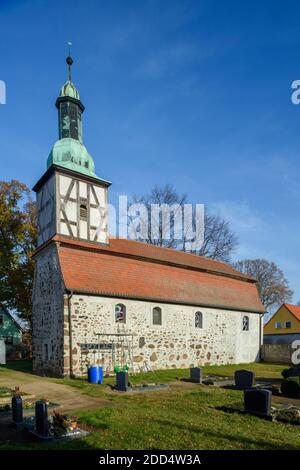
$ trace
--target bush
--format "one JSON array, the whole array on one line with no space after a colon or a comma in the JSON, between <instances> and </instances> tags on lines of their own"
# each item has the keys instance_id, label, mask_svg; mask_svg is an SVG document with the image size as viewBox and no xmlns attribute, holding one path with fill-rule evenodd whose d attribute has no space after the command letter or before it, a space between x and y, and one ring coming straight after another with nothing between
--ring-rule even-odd
<instances>
[{"instance_id":1,"label":"bush","mask_svg":"<svg viewBox=\"0 0 300 470\"><path fill-rule=\"evenodd\" d=\"M281 383L281 392L284 396L294 398L298 397L300 393L300 388L299 381L296 379L292 378L288 378Z\"/></svg>"}]
</instances>

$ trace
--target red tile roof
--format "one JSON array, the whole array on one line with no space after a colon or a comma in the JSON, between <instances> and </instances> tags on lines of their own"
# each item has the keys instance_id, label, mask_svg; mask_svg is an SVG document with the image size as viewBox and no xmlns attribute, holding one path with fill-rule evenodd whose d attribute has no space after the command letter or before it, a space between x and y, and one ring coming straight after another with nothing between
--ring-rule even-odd
<instances>
[{"instance_id":1,"label":"red tile roof","mask_svg":"<svg viewBox=\"0 0 300 470\"><path fill-rule=\"evenodd\" d=\"M284 306L297 318L300 322L300 306L296 305L288 304L285 303Z\"/></svg>"},{"instance_id":2,"label":"red tile roof","mask_svg":"<svg viewBox=\"0 0 300 470\"><path fill-rule=\"evenodd\" d=\"M265 312L260 301L255 282L252 278L248 278L224 263L170 249L163 248L123 239L110 239L109 245L104 245L68 239L57 235L53 240L58 241L58 251L61 268L66 288L73 291L113 297L139 299L200 306L207 306L258 312Z\"/></svg>"}]
</instances>

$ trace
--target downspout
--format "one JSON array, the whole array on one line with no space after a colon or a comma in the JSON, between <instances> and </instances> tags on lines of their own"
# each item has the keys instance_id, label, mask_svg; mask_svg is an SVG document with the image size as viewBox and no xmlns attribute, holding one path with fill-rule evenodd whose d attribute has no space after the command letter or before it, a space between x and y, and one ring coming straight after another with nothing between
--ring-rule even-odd
<instances>
[{"instance_id":1,"label":"downspout","mask_svg":"<svg viewBox=\"0 0 300 470\"><path fill-rule=\"evenodd\" d=\"M73 296L73 291L67 291L68 293L68 313L69 333L69 376L74 379L73 364L73 360L72 351L73 347L72 334L72 308L71 300Z\"/></svg>"},{"instance_id":2,"label":"downspout","mask_svg":"<svg viewBox=\"0 0 300 470\"><path fill-rule=\"evenodd\" d=\"M262 360L262 350L263 346L262 342L262 338L263 320L264 314L260 314L259 332L259 362L263 361Z\"/></svg>"}]
</instances>

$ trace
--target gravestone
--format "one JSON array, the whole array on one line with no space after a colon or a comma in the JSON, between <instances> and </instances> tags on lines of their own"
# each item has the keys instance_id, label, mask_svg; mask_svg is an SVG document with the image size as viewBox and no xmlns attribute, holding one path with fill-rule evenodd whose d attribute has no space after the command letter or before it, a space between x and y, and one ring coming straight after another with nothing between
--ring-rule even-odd
<instances>
[{"instance_id":1,"label":"gravestone","mask_svg":"<svg viewBox=\"0 0 300 470\"><path fill-rule=\"evenodd\" d=\"M117 372L116 377L116 384L115 389L119 391L128 391L130 388L128 384L128 372L120 371L122 372Z\"/></svg>"},{"instance_id":2,"label":"gravestone","mask_svg":"<svg viewBox=\"0 0 300 470\"><path fill-rule=\"evenodd\" d=\"M202 383L202 369L199 367L191 367L190 370L190 382L197 383Z\"/></svg>"},{"instance_id":3,"label":"gravestone","mask_svg":"<svg viewBox=\"0 0 300 470\"><path fill-rule=\"evenodd\" d=\"M250 389L244 391L244 407L246 412L259 416L267 417L271 417L271 405L272 393L270 390L260 389Z\"/></svg>"},{"instance_id":4,"label":"gravestone","mask_svg":"<svg viewBox=\"0 0 300 470\"><path fill-rule=\"evenodd\" d=\"M12 402L11 406L12 412L12 418L13 422L17 427L23 424L23 407L22 398L18 395L16 395L12 397Z\"/></svg>"},{"instance_id":5,"label":"gravestone","mask_svg":"<svg viewBox=\"0 0 300 470\"><path fill-rule=\"evenodd\" d=\"M235 387L239 389L248 389L254 387L255 383L255 376L254 372L246 370L237 370L234 375L235 381Z\"/></svg>"},{"instance_id":6,"label":"gravestone","mask_svg":"<svg viewBox=\"0 0 300 470\"><path fill-rule=\"evenodd\" d=\"M41 400L36 402L35 407L35 429L37 433L41 436L46 437L49 435L49 431L48 412L48 407L46 402Z\"/></svg>"},{"instance_id":7,"label":"gravestone","mask_svg":"<svg viewBox=\"0 0 300 470\"><path fill-rule=\"evenodd\" d=\"M4 338L0 338L0 364L6 364L6 347L5 343Z\"/></svg>"},{"instance_id":8,"label":"gravestone","mask_svg":"<svg viewBox=\"0 0 300 470\"><path fill-rule=\"evenodd\" d=\"M288 369L288 377L300 377L300 367L290 367L292 368Z\"/></svg>"}]
</instances>

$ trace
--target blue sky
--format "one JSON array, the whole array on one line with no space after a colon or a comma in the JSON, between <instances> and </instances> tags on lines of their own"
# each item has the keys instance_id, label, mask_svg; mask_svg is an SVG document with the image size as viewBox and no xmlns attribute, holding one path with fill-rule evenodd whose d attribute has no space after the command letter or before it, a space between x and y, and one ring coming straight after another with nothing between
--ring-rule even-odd
<instances>
[{"instance_id":1,"label":"blue sky","mask_svg":"<svg viewBox=\"0 0 300 470\"><path fill-rule=\"evenodd\" d=\"M298 1L201 1L153 0L147 1L51 0L0 0L0 79L7 83L7 105L0 105L0 135L1 179L16 178L32 186L45 170L47 156L57 136L57 118L55 100L66 77L66 41L73 41L73 78L86 108L84 116L84 142L94 158L98 175L113 182L110 192L110 202L115 203L118 195L147 192L154 184L170 183L180 192L187 192L191 202L205 204L228 219L240 242L235 258L263 257L275 261L284 271L295 293L294 302L300 299L299 267L300 199L300 107L291 103L291 82L300 78L300 6Z\"/></svg>"}]
</instances>

